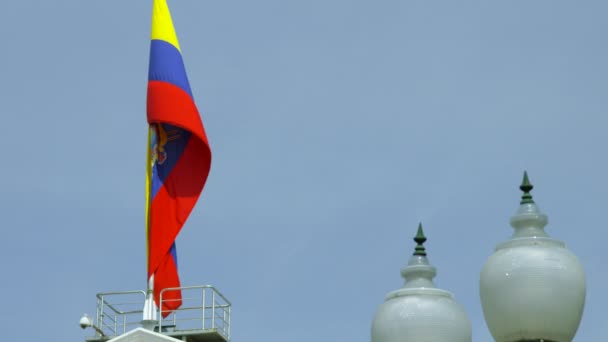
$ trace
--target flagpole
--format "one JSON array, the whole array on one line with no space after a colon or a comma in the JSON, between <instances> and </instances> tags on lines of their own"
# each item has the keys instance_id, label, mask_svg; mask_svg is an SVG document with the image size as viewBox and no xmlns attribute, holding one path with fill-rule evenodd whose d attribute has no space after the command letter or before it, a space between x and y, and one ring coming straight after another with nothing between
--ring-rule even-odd
<instances>
[{"instance_id":1,"label":"flagpole","mask_svg":"<svg viewBox=\"0 0 608 342\"><path fill-rule=\"evenodd\" d=\"M157 315L156 310L156 306L154 300L154 273L148 278L145 301L144 304L142 321L141 323L144 328L148 330L153 330L156 324L156 319ZM152 138L150 125L148 128L147 151L146 166L146 244L147 263L149 263L149 216L151 193L150 195L152 180L152 169L151 142Z\"/></svg>"},{"instance_id":2,"label":"flagpole","mask_svg":"<svg viewBox=\"0 0 608 342\"><path fill-rule=\"evenodd\" d=\"M154 274L149 278L148 282L146 294L146 298L144 303L143 314L143 319L141 323L144 328L148 330L153 330L157 323L157 312L155 303L154 298L154 290L153 288Z\"/></svg>"}]
</instances>

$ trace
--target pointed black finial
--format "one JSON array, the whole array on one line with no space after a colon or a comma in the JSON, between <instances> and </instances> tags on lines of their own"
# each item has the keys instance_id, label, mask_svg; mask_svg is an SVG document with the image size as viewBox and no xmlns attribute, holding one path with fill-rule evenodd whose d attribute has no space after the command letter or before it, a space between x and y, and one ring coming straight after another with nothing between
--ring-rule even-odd
<instances>
[{"instance_id":1,"label":"pointed black finial","mask_svg":"<svg viewBox=\"0 0 608 342\"><path fill-rule=\"evenodd\" d=\"M522 183L520 186L520 190L524 192L520 204L529 204L534 203L532 196L529 192L533 189L533 185L530 182L527 173L527 171L524 171L524 175L523 178Z\"/></svg>"},{"instance_id":2,"label":"pointed black finial","mask_svg":"<svg viewBox=\"0 0 608 342\"><path fill-rule=\"evenodd\" d=\"M427 239L424 235L422 227L422 223L419 223L418 230L416 235L414 238L414 240L417 244L416 248L415 246L415 251L412 255L423 256L427 256L426 251L424 246L423 245L424 243Z\"/></svg>"}]
</instances>

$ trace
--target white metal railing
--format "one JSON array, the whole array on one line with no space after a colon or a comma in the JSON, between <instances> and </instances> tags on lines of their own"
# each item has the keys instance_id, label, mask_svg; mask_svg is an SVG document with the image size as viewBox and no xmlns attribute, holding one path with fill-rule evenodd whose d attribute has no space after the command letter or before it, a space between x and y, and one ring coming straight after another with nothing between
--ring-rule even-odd
<instances>
[{"instance_id":1,"label":"white metal railing","mask_svg":"<svg viewBox=\"0 0 608 342\"><path fill-rule=\"evenodd\" d=\"M95 324L105 336L116 336L124 333L139 326L143 316L143 305L146 295L146 291L126 291L122 292L110 292L97 294L97 298L96 319Z\"/></svg>"},{"instance_id":2,"label":"white metal railing","mask_svg":"<svg viewBox=\"0 0 608 342\"><path fill-rule=\"evenodd\" d=\"M176 288L167 288L161 291L160 296L160 308L165 303L172 301L172 299L162 299L170 296L170 292L181 291L182 295L182 304L178 309L171 312L167 317L163 318L161 313L158 326L160 331L174 328L176 330L207 330L211 329L215 330L220 334L228 341L230 341L230 329L231 303L216 289L212 286L196 286Z\"/></svg>"},{"instance_id":3,"label":"white metal railing","mask_svg":"<svg viewBox=\"0 0 608 342\"><path fill-rule=\"evenodd\" d=\"M170 335L174 335L184 331L191 333L211 331L215 331L224 337L226 341L230 341L230 327L231 303L216 289L211 285L163 289L160 294L160 308L165 303L172 301L171 292L181 291L182 297L182 303L179 308L171 312L164 319L161 312L157 321L156 331ZM118 336L140 326L142 322L146 291L136 290L138 291L109 292L97 294L97 303L95 324L100 330L96 335L101 338L101 333L107 337Z\"/></svg>"}]
</instances>

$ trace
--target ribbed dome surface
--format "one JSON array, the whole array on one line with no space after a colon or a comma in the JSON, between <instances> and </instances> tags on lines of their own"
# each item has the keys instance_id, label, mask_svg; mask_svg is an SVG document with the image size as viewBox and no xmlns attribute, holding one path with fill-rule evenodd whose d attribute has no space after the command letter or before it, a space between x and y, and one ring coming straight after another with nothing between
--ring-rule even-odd
<instances>
[{"instance_id":1,"label":"ribbed dome surface","mask_svg":"<svg viewBox=\"0 0 608 342\"><path fill-rule=\"evenodd\" d=\"M416 251L405 268L400 271L405 280L405 285L400 289L391 292L387 295L384 303L378 308L372 324L372 342L471 342L471 325L462 306L457 303L449 292L437 288L432 281L437 271L429 263L422 243L427 239L423 236L421 226L415 240L418 244Z\"/></svg>"},{"instance_id":2,"label":"ribbed dome surface","mask_svg":"<svg viewBox=\"0 0 608 342\"><path fill-rule=\"evenodd\" d=\"M480 294L483 310L488 327L496 342L539 341L571 342L574 337L579 325L585 301L585 276L581 265L576 256L566 249L564 243L549 237L543 229L548 221L546 215L542 214L528 193L532 188L525 175L523 189L525 193L520 208L510 221L515 231L511 239L497 246L495 253L488 259L482 270L480 280Z\"/></svg>"}]
</instances>

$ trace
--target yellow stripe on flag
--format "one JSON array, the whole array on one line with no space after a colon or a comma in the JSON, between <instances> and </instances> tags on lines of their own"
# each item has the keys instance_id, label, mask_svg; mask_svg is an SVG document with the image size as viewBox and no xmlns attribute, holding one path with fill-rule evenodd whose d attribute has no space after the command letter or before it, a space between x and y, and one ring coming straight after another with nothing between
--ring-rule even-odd
<instances>
[{"instance_id":1,"label":"yellow stripe on flag","mask_svg":"<svg viewBox=\"0 0 608 342\"><path fill-rule=\"evenodd\" d=\"M146 261L148 267L149 265L149 227L151 198L152 176L152 167L151 144L151 127L148 127L147 151L146 166L146 186L145 193L146 197L145 210L145 218L146 240Z\"/></svg>"},{"instance_id":2,"label":"yellow stripe on flag","mask_svg":"<svg viewBox=\"0 0 608 342\"><path fill-rule=\"evenodd\" d=\"M181 51L177 37L174 28L170 12L166 0L153 0L154 2L153 6L151 38L153 40L162 40L167 42L176 47L178 51Z\"/></svg>"}]
</instances>

